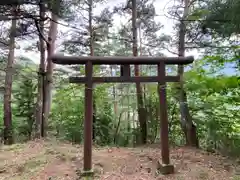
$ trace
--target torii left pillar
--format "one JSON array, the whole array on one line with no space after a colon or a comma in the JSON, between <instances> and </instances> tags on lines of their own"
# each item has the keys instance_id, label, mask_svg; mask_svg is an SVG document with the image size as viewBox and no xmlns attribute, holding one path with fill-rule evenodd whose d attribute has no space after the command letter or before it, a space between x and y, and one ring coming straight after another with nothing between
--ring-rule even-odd
<instances>
[{"instance_id":1,"label":"torii left pillar","mask_svg":"<svg viewBox=\"0 0 240 180\"><path fill-rule=\"evenodd\" d=\"M84 157L88 157L86 158L84 158L84 166L83 170L85 170L80 174L84 177L89 177L93 176L92 161L92 137L93 115L92 117L93 111L93 84L92 80L93 72L93 65L91 61L88 61L85 66L85 75L86 79L85 88L85 112L84 131Z\"/></svg>"}]
</instances>

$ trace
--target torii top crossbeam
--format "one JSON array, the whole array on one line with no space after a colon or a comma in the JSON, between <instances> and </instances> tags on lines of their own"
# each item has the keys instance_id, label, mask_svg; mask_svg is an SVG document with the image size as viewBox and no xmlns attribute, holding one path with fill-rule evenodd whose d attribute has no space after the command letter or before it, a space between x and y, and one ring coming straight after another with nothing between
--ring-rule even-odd
<instances>
[{"instance_id":1,"label":"torii top crossbeam","mask_svg":"<svg viewBox=\"0 0 240 180\"><path fill-rule=\"evenodd\" d=\"M85 64L90 61L93 65L104 65L102 64L109 65L124 65L126 64L141 65L145 64L149 65L154 64L158 64L162 62L165 64L173 64L184 65L192 63L194 61L194 57L193 56L185 57L156 57L136 56L138 57L130 56L129 57L115 56L102 57L96 56L71 56L57 55L53 55L51 58L53 63L65 65L81 64Z\"/></svg>"}]
</instances>

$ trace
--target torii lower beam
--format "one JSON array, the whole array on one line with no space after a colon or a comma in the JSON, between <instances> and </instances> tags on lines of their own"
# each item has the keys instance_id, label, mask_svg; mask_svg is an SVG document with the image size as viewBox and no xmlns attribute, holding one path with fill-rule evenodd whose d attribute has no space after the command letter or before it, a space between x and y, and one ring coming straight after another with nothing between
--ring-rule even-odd
<instances>
[{"instance_id":1,"label":"torii lower beam","mask_svg":"<svg viewBox=\"0 0 240 180\"><path fill-rule=\"evenodd\" d=\"M176 82L180 81L180 76L166 76L165 65L169 64L184 65L192 63L194 60L193 56L187 57L132 57L97 57L93 56L89 57L81 57L67 56L55 55L51 58L54 63L65 65L78 64L85 65L85 77L70 77L70 83L85 83L85 110L84 133L84 168L83 166L84 175L88 175L92 173L92 130L93 120L92 116L93 112L93 83L108 83L112 82L116 83L129 82L131 83L136 82L158 82L158 88L160 107L160 115L161 147L162 164L161 172L165 174L173 173L174 170L173 165L170 164L169 152L168 123L167 106L166 89L166 82ZM138 77L132 77L128 74L124 74L124 76L118 77L93 77L93 65L104 65L102 64L113 65L129 65L133 64L136 65L150 64L154 64L158 65L158 76Z\"/></svg>"},{"instance_id":2,"label":"torii lower beam","mask_svg":"<svg viewBox=\"0 0 240 180\"><path fill-rule=\"evenodd\" d=\"M95 83L135 83L140 82L138 83L155 82L159 82L159 80L158 76L139 77L134 77L126 76L128 77L121 76L123 77L92 77L92 82ZM87 79L87 77L70 77L69 79L70 83L86 83ZM179 82L180 78L179 76L165 76L164 79L167 82Z\"/></svg>"}]
</instances>

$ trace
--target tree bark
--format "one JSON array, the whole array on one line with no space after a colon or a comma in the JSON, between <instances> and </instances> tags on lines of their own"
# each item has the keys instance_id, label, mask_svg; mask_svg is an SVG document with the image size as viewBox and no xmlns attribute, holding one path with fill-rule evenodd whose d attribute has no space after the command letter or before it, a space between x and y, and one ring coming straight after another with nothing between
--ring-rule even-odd
<instances>
[{"instance_id":1,"label":"tree bark","mask_svg":"<svg viewBox=\"0 0 240 180\"><path fill-rule=\"evenodd\" d=\"M44 22L43 20L45 16L45 6L43 2L41 2L39 6L39 12L41 21L39 23L39 44L38 48L40 52L40 61L38 73L38 91L36 107L35 112L35 138L39 138L44 136L43 134L43 130L44 128L42 127L43 117L43 107L44 101L43 97L44 89L45 69L45 58L46 60L45 54L45 50L44 31Z\"/></svg>"},{"instance_id":2,"label":"tree bark","mask_svg":"<svg viewBox=\"0 0 240 180\"><path fill-rule=\"evenodd\" d=\"M184 89L184 79L183 81L184 66L180 65L178 67L178 75L180 76L179 89L180 112L181 116L181 126L185 136L186 141L186 145L197 147L199 146L197 135L197 129L193 122L189 109L187 99L187 95ZM185 4L183 17L180 23L179 28L179 41L178 54L181 58L185 56L185 43L186 25L184 19L187 17L189 9L189 0L184 0L184 4Z\"/></svg>"},{"instance_id":3,"label":"tree bark","mask_svg":"<svg viewBox=\"0 0 240 180\"><path fill-rule=\"evenodd\" d=\"M112 90L114 102L114 111L115 117L117 117L118 111L117 101L116 96L116 88L114 83ZM113 66L110 66L111 76L113 76Z\"/></svg>"},{"instance_id":4,"label":"tree bark","mask_svg":"<svg viewBox=\"0 0 240 180\"><path fill-rule=\"evenodd\" d=\"M89 25L90 41L89 46L90 52L90 56L94 56L94 44L93 46L94 41L93 32L94 34L93 29L92 21L93 15L93 0L88 0L88 6L89 10L88 8L89 14ZM96 103L96 98L94 95L93 102L93 120L92 135L92 139L95 140L96 130L95 126L96 122L96 114L97 110Z\"/></svg>"},{"instance_id":5,"label":"tree bark","mask_svg":"<svg viewBox=\"0 0 240 180\"><path fill-rule=\"evenodd\" d=\"M17 22L15 18L13 18L12 23L10 30L10 40L9 45L8 60L6 70L5 80L4 99L4 130L3 134L4 138L4 144L5 144L9 145L13 143L13 139L12 120L12 114L11 101L12 89L13 73L13 68L15 52L15 40L16 34ZM14 14L15 17L18 7L13 7L12 9L12 13Z\"/></svg>"},{"instance_id":6,"label":"tree bark","mask_svg":"<svg viewBox=\"0 0 240 180\"><path fill-rule=\"evenodd\" d=\"M145 110L143 104L143 96L141 87L140 83L136 83L137 98L138 110L138 117L140 125L141 133L141 142L142 144L146 144L147 140L147 125L145 115ZM137 39L137 21L136 23L137 17L137 7L136 0L132 0L132 21L133 45L132 49L133 51L133 56L138 56ZM139 66L137 65L135 65L135 71L134 69L135 76L139 76Z\"/></svg>"},{"instance_id":7,"label":"tree bark","mask_svg":"<svg viewBox=\"0 0 240 180\"><path fill-rule=\"evenodd\" d=\"M44 84L44 88L43 107L43 116L41 128L41 133L42 137L46 137L46 131L47 123L49 116L51 107L52 97L53 78L53 73L54 65L51 60L50 58L53 54L55 49L55 43L57 36L57 29L58 25L56 22L58 21L58 17L56 14L52 13L51 16L52 21L51 21L48 35L47 44L47 61L46 74L46 78Z\"/></svg>"}]
</instances>

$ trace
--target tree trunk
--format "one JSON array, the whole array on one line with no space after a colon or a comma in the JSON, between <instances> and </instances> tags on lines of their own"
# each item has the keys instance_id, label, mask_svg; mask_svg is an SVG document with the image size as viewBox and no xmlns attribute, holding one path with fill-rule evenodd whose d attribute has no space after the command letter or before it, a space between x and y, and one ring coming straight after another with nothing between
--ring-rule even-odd
<instances>
[{"instance_id":1,"label":"tree trunk","mask_svg":"<svg viewBox=\"0 0 240 180\"><path fill-rule=\"evenodd\" d=\"M193 123L192 118L190 114L188 105L186 91L185 93L184 86L183 74L184 72L184 66L180 65L178 67L178 75L180 76L179 91L180 110L181 118L181 126L185 136L186 141L186 145L197 147L198 147L199 143L198 145L197 131L196 127ZM185 55L185 41L186 27L184 19L187 17L189 9L189 0L185 0L184 2L185 4L183 17L180 23L179 30L179 46L178 53L180 57L184 57Z\"/></svg>"},{"instance_id":2,"label":"tree trunk","mask_svg":"<svg viewBox=\"0 0 240 180\"><path fill-rule=\"evenodd\" d=\"M50 57L53 55L55 47L55 43L57 36L57 30L58 24L56 23L58 20L58 16L54 13L52 13L51 16L52 16L52 20L50 24L50 27L48 35L47 44L47 61L46 74L46 78L44 84L44 88L43 107L43 117L41 127L41 133L42 137L45 137L46 135L46 130L48 118L50 113L52 97L53 77L52 79L54 65L51 60Z\"/></svg>"},{"instance_id":3,"label":"tree trunk","mask_svg":"<svg viewBox=\"0 0 240 180\"><path fill-rule=\"evenodd\" d=\"M92 21L93 13L93 2L92 0L88 0L89 12L89 25L90 41L89 47L90 49L90 56L94 56L94 47L93 42L94 44L93 33ZM93 102L93 120L92 135L92 139L95 140L96 128L95 130L96 118L96 98L94 95Z\"/></svg>"},{"instance_id":4,"label":"tree trunk","mask_svg":"<svg viewBox=\"0 0 240 180\"><path fill-rule=\"evenodd\" d=\"M136 83L137 97L138 111L138 115L141 132L141 142L142 144L146 144L147 140L147 125L145 115L145 110L143 106L143 98L142 91L140 83ZM137 22L136 24L137 16L137 11L136 0L132 0L132 21L133 45L133 56L138 56L137 41ZM135 65L135 76L139 76L139 66L137 65Z\"/></svg>"},{"instance_id":5,"label":"tree trunk","mask_svg":"<svg viewBox=\"0 0 240 180\"><path fill-rule=\"evenodd\" d=\"M116 118L118 114L118 109L116 97L116 88L114 83L112 90L114 102L114 112ZM111 74L112 77L113 75L113 66L110 66Z\"/></svg>"},{"instance_id":6,"label":"tree trunk","mask_svg":"<svg viewBox=\"0 0 240 180\"><path fill-rule=\"evenodd\" d=\"M17 22L15 18L13 18L11 27L10 32L9 50L8 55L8 60L6 70L5 80L4 99L4 130L3 134L4 138L4 144L5 144L9 145L13 143L13 138L12 121L12 117L11 100L12 90L13 70L14 59L15 47L15 38L16 34ZM17 9L17 7L13 7L12 10L12 12L14 15L15 16Z\"/></svg>"},{"instance_id":7,"label":"tree trunk","mask_svg":"<svg viewBox=\"0 0 240 180\"><path fill-rule=\"evenodd\" d=\"M36 107L35 112L35 138L39 138L44 136L43 131L42 123L43 117L43 103L44 105L43 98L44 88L45 70L45 50L44 31L44 22L43 20L39 22L39 44L38 48L40 52L40 61L38 73L38 91ZM39 6L39 9L40 19L44 19L45 15L45 7L43 3L41 2Z\"/></svg>"},{"instance_id":8,"label":"tree trunk","mask_svg":"<svg viewBox=\"0 0 240 180\"><path fill-rule=\"evenodd\" d=\"M131 110L130 105L130 98L129 93L130 95L130 88L128 84L127 89L127 91L126 89L128 95L127 96L127 102L128 106L127 111L127 120L128 124L127 133L128 131L127 139L128 145L130 141L132 146L133 144L133 135L129 135L132 134L133 125L132 125L134 122L133 118L131 121L130 114Z\"/></svg>"}]
</instances>

